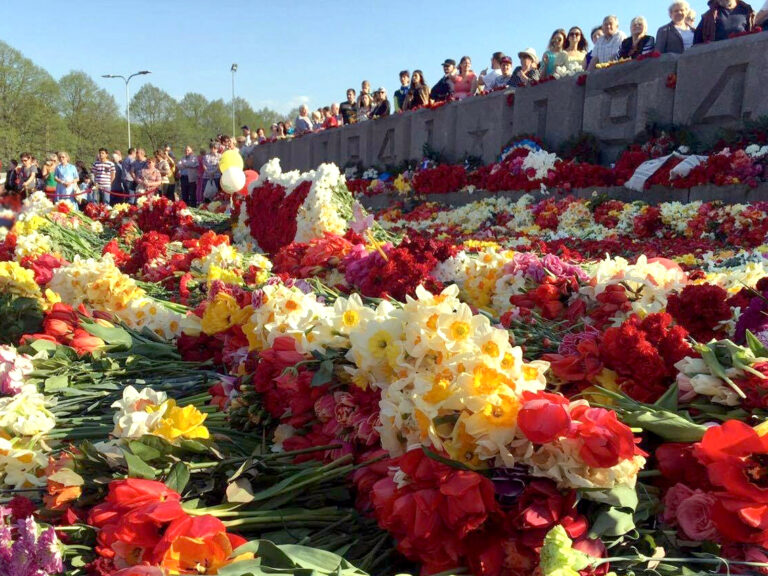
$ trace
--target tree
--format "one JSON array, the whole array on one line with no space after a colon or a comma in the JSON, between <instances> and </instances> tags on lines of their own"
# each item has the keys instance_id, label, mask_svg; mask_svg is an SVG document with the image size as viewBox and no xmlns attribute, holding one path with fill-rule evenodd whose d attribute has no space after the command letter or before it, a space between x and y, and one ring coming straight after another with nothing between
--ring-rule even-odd
<instances>
[{"instance_id":1,"label":"tree","mask_svg":"<svg viewBox=\"0 0 768 576\"><path fill-rule=\"evenodd\" d=\"M23 149L39 155L58 146L63 127L55 106L58 95L58 87L54 79L44 70L22 55L19 51L0 41L0 158L6 160L19 154Z\"/></svg>"},{"instance_id":2,"label":"tree","mask_svg":"<svg viewBox=\"0 0 768 576\"><path fill-rule=\"evenodd\" d=\"M95 149L101 147L115 148L125 138L117 104L112 96L103 89L99 89L91 77L81 71L73 71L61 78L59 82L60 111L71 136L72 142L69 147L73 156L81 158L89 158L95 155Z\"/></svg>"},{"instance_id":3,"label":"tree","mask_svg":"<svg viewBox=\"0 0 768 576\"><path fill-rule=\"evenodd\" d=\"M148 141L149 147L153 150L167 143L175 143L179 140L180 131L176 122L179 117L179 104L166 92L150 84L144 84L131 100L131 110L132 116L140 126L144 138Z\"/></svg>"}]
</instances>

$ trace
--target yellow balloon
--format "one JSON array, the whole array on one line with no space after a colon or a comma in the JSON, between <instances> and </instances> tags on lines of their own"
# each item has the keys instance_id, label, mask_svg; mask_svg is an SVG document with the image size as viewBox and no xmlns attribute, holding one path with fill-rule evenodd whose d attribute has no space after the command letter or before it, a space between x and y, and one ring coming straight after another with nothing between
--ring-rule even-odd
<instances>
[{"instance_id":1,"label":"yellow balloon","mask_svg":"<svg viewBox=\"0 0 768 576\"><path fill-rule=\"evenodd\" d=\"M244 166L243 158L237 150L227 150L221 156L219 164L219 169L222 173L230 168L235 167L242 170Z\"/></svg>"}]
</instances>

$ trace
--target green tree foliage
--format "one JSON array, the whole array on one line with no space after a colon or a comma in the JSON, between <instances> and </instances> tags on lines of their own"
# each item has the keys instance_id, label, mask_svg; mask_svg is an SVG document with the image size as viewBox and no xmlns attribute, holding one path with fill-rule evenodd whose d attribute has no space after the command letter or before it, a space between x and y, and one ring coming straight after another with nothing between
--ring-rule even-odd
<instances>
[{"instance_id":1,"label":"green tree foliage","mask_svg":"<svg viewBox=\"0 0 768 576\"><path fill-rule=\"evenodd\" d=\"M117 104L112 96L104 90L99 88L86 72L74 71L59 79L59 109L69 134L70 143L65 146L73 157L85 159L96 156L96 149L103 146L112 149L120 147L125 138L125 122L121 119Z\"/></svg>"},{"instance_id":2,"label":"green tree foliage","mask_svg":"<svg viewBox=\"0 0 768 576\"><path fill-rule=\"evenodd\" d=\"M151 84L145 84L138 91L131 100L131 107L132 121L135 120L140 130L144 144L149 149L154 150L168 143L173 143L177 141L180 130L178 123L179 115L179 105L171 95Z\"/></svg>"},{"instance_id":3,"label":"green tree foliage","mask_svg":"<svg viewBox=\"0 0 768 576\"><path fill-rule=\"evenodd\" d=\"M73 158L90 162L100 147L125 150L127 143L127 124L123 113L124 101L119 103L83 71L71 71L58 81L16 49L0 40L0 160L5 168L10 160L26 150L39 158L52 151L67 150ZM131 99L132 144L151 151L169 142L178 152L187 144L197 150L207 147L209 140L219 134L229 134L232 130L232 101L223 99L207 100L202 94L190 92L178 101L165 91L149 83L141 86ZM270 125L287 117L267 108L254 110L245 99L235 98L236 135L240 135L240 126L247 125L254 131L261 126L268 134Z\"/></svg>"}]
</instances>

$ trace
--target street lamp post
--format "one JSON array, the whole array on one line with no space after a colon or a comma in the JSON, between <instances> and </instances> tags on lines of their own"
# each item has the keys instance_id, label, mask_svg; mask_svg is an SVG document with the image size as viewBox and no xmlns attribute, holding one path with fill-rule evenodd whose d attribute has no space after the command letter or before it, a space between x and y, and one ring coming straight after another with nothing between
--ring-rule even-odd
<instances>
[{"instance_id":1,"label":"street lamp post","mask_svg":"<svg viewBox=\"0 0 768 576\"><path fill-rule=\"evenodd\" d=\"M232 77L232 137L235 138L236 136L235 107L235 73L237 72L238 66L236 63L233 63L231 67Z\"/></svg>"},{"instance_id":2,"label":"street lamp post","mask_svg":"<svg viewBox=\"0 0 768 576\"><path fill-rule=\"evenodd\" d=\"M128 126L128 148L131 148L131 132L130 111L129 88L129 83L132 78L136 76L150 74L151 72L147 70L143 70L126 77L122 75L102 75L102 77L110 79L119 78L123 80L125 84L126 108L126 115Z\"/></svg>"}]
</instances>

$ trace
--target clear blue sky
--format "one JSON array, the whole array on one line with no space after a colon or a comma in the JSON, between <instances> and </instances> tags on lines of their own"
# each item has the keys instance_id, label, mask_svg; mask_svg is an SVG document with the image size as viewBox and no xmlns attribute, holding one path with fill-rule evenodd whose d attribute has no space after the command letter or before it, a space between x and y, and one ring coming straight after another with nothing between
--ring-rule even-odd
<instances>
[{"instance_id":1,"label":"clear blue sky","mask_svg":"<svg viewBox=\"0 0 768 576\"><path fill-rule=\"evenodd\" d=\"M621 1L516 0L442 1L399 0L364 2L329 0L165 0L39 1L1 0L0 17L3 22L1 38L58 79L72 69L83 70L114 95L121 109L124 105L124 85L118 80L101 79L102 74L129 74L146 68L153 74L131 80L132 94L147 80L179 99L187 92L200 92L210 99L231 99L231 63L239 63L235 91L255 108L269 106L283 113L304 101L315 107L343 100L346 87L359 88L362 79L370 80L374 89L382 85L391 93L399 84L396 73L403 68L422 68L430 85L440 77L442 59L470 55L476 72L487 66L491 52L499 50L512 54L531 46L541 55L553 30L580 25L587 33L609 13L619 16L621 30L628 34L630 18L641 14L648 19L651 34L668 21L669 0ZM704 0L691 2L699 15L707 8Z\"/></svg>"}]
</instances>

